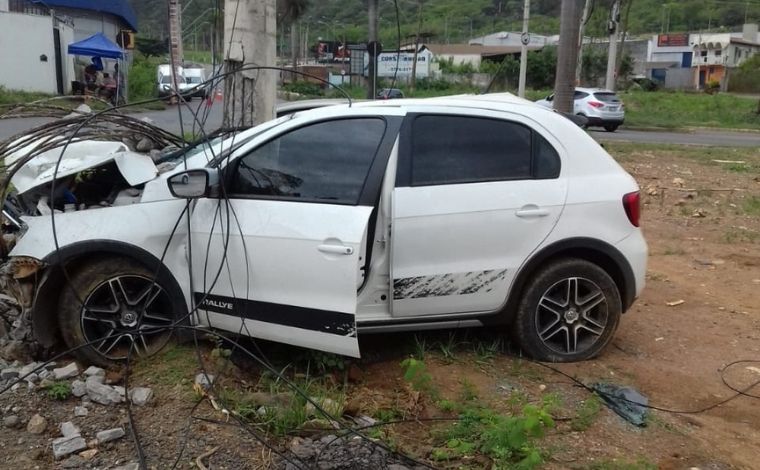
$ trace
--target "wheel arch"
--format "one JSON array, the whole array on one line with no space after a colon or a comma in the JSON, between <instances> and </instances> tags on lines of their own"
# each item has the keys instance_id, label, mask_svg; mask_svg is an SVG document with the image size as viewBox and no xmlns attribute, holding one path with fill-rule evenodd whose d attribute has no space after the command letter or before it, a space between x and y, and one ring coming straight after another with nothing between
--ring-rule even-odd
<instances>
[{"instance_id":1,"label":"wheel arch","mask_svg":"<svg viewBox=\"0 0 760 470\"><path fill-rule=\"evenodd\" d=\"M61 293L67 286L67 275L74 272L94 257L106 257L127 258L137 262L149 269L157 271L157 279L168 292L176 305L186 305L185 297L179 284L169 269L155 256L142 248L128 243L109 240L91 240L72 244L48 255L42 260L46 266L35 292L34 299L31 309L31 317L35 339L44 347L52 347L59 340L59 330L57 314Z\"/></svg>"},{"instance_id":2,"label":"wheel arch","mask_svg":"<svg viewBox=\"0 0 760 470\"><path fill-rule=\"evenodd\" d=\"M636 287L633 269L622 253L613 246L601 240L590 238L579 237L562 240L543 248L534 254L521 268L511 287L504 307L498 316L498 323L508 323L512 321L517 310L520 299L528 282L537 271L551 261L562 258L577 258L591 262L601 267L614 281L618 289L622 303L622 313L626 312L634 302Z\"/></svg>"}]
</instances>

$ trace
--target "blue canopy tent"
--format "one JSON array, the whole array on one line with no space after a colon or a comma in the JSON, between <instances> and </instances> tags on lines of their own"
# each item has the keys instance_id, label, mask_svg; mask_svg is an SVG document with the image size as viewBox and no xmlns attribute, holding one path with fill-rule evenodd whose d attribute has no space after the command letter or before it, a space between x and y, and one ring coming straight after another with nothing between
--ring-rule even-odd
<instances>
[{"instance_id":1,"label":"blue canopy tent","mask_svg":"<svg viewBox=\"0 0 760 470\"><path fill-rule=\"evenodd\" d=\"M110 40L101 33L97 33L79 42L73 43L68 46L68 54L93 57L93 62L96 62L95 58L106 58L117 59L121 64L124 57L124 52L118 45ZM118 76L117 81L115 103L118 103L123 94L124 83ZM123 71L121 65L118 70L123 75ZM103 68L101 63L100 69Z\"/></svg>"},{"instance_id":2,"label":"blue canopy tent","mask_svg":"<svg viewBox=\"0 0 760 470\"><path fill-rule=\"evenodd\" d=\"M68 45L68 54L95 57L96 56L115 59L124 59L124 53L118 45L110 40L101 33L97 33L79 42Z\"/></svg>"}]
</instances>

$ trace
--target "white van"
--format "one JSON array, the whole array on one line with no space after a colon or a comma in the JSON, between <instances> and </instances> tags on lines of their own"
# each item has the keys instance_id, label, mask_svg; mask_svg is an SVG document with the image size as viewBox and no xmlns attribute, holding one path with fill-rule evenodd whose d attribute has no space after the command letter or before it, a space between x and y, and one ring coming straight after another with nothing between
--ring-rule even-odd
<instances>
[{"instance_id":1,"label":"white van","mask_svg":"<svg viewBox=\"0 0 760 470\"><path fill-rule=\"evenodd\" d=\"M174 82L171 73L171 66L168 64L162 64L157 67L157 87L159 97L163 98L174 94ZM177 69L178 74L176 78L179 91L186 99L190 99L190 96L185 96L185 94L190 87L185 77L185 70L181 67Z\"/></svg>"},{"instance_id":2,"label":"white van","mask_svg":"<svg viewBox=\"0 0 760 470\"><path fill-rule=\"evenodd\" d=\"M197 97L205 100L209 95L209 86L205 84L207 79L204 67L198 67L194 66L192 67L185 68L183 74L185 78L189 95L185 96L189 98Z\"/></svg>"}]
</instances>

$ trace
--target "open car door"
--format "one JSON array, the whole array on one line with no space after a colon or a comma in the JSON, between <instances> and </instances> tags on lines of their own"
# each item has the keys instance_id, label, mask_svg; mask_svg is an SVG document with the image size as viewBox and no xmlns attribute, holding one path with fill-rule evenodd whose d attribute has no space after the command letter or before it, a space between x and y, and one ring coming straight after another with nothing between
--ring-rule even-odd
<instances>
[{"instance_id":1,"label":"open car door","mask_svg":"<svg viewBox=\"0 0 760 470\"><path fill-rule=\"evenodd\" d=\"M264 339L346 355L359 357L356 323L357 292L364 278L368 229L389 155L400 124L400 119L357 111L348 116L290 123L283 129L277 129L247 148L241 149L223 171L227 198L198 200L191 217L191 243L194 300L199 307L199 322L208 326Z\"/></svg>"}]
</instances>

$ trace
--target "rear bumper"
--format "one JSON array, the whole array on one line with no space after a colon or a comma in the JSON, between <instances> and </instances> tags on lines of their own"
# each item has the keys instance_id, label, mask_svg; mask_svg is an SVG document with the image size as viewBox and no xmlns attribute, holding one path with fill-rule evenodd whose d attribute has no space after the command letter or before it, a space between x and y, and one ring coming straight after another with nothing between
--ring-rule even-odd
<instances>
[{"instance_id":1,"label":"rear bumper","mask_svg":"<svg viewBox=\"0 0 760 470\"><path fill-rule=\"evenodd\" d=\"M627 260L631 268L635 282L634 297L639 297L645 286L648 257L648 247L641 230L637 229L628 236L616 244L616 248L622 253Z\"/></svg>"},{"instance_id":2,"label":"rear bumper","mask_svg":"<svg viewBox=\"0 0 760 470\"><path fill-rule=\"evenodd\" d=\"M621 125L625 122L623 117L610 118L604 117L596 117L588 116L588 125L593 126L617 125Z\"/></svg>"}]
</instances>

